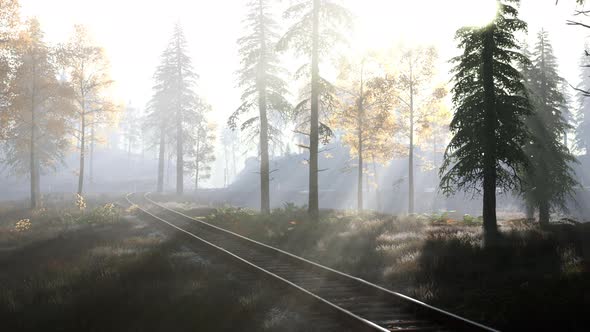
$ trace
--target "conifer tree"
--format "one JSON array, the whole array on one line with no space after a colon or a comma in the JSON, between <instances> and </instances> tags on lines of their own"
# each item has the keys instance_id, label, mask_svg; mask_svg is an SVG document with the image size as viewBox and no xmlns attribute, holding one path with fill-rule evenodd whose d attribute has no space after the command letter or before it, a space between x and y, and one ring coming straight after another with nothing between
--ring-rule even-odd
<instances>
[{"instance_id":1,"label":"conifer tree","mask_svg":"<svg viewBox=\"0 0 590 332\"><path fill-rule=\"evenodd\" d=\"M517 32L526 30L527 24L519 19L515 0L498 1L498 12L493 22L483 27L465 27L458 30L456 37L464 53L455 58L453 97L455 112L450 126L453 136L447 148L441 170L441 189L448 194L460 190L483 193L483 218L484 242L488 245L492 244L497 234L496 201L496 189L510 190L518 186L520 170L529 163L523 148L526 142L530 142L531 138L524 121L525 117L531 114L531 108L520 72L512 64L517 61L529 61L518 52L519 46L514 36Z\"/></svg>"},{"instance_id":2,"label":"conifer tree","mask_svg":"<svg viewBox=\"0 0 590 332\"><path fill-rule=\"evenodd\" d=\"M575 147L583 153L587 158L590 154L590 98L584 91L590 91L590 67L588 64L588 58L586 54L582 54L580 61L580 65L581 69L579 79L580 77L580 82L577 88L578 109L576 114L576 118L575 139L574 138Z\"/></svg>"},{"instance_id":3,"label":"conifer tree","mask_svg":"<svg viewBox=\"0 0 590 332\"><path fill-rule=\"evenodd\" d=\"M192 148L191 134L190 130L191 125L201 120L201 106L199 98L194 90L198 76L194 71L191 60L187 53L187 44L181 24L175 24L173 35L161 56L160 64L157 68L154 77L155 84L153 88L153 96L147 106L147 118L146 125L154 131L158 140L159 152L157 191L163 192L164 168L166 156L166 147L171 143L175 145L174 153L176 157L176 194L182 194L184 182L184 157Z\"/></svg>"},{"instance_id":4,"label":"conifer tree","mask_svg":"<svg viewBox=\"0 0 590 332\"><path fill-rule=\"evenodd\" d=\"M557 61L554 55L546 31L541 30L538 34L537 42L532 53L532 62L525 78L534 111L527 119L528 130L532 133L532 140L525 145L525 151L530 159L529 166L524 170L523 179L523 194L529 206L529 210L538 209L540 225L545 225L549 223L551 210L566 209L565 201L567 197L573 193L573 187L576 183L571 165L575 159L563 142L563 135L570 128L565 119L562 110L568 107L561 86L563 79L557 74Z\"/></svg>"},{"instance_id":5,"label":"conifer tree","mask_svg":"<svg viewBox=\"0 0 590 332\"><path fill-rule=\"evenodd\" d=\"M232 129L236 129L238 125L237 121L243 116L248 114L257 109L257 115L250 114L246 120L241 124L241 131L248 130L253 130L253 136L258 136L258 142L260 157L260 203L262 212L267 214L270 210L270 180L269 157L269 141L278 139L280 134L277 128L270 120L274 115L285 116L289 113L291 107L285 97L288 93L287 86L281 75L284 71L279 65L279 60L276 53L276 43L278 39L277 25L272 16L272 8L267 0L253 0L248 3L249 12L246 17L245 22L248 34L238 40L240 51L242 68L239 73L239 84L243 91L241 99L242 103L229 119L228 124Z\"/></svg>"},{"instance_id":6,"label":"conifer tree","mask_svg":"<svg viewBox=\"0 0 590 332\"><path fill-rule=\"evenodd\" d=\"M193 136L194 145L190 155L192 159L189 163L188 168L194 172L195 180L195 185L194 189L196 194L199 188L199 181L211 178L211 164L216 160L215 155L215 143L216 137L214 133L215 131L215 126L204 119L197 124L193 130Z\"/></svg>"},{"instance_id":7,"label":"conifer tree","mask_svg":"<svg viewBox=\"0 0 590 332\"><path fill-rule=\"evenodd\" d=\"M327 133L327 127L320 127L320 101L322 92L326 93L329 88L328 82L320 77L320 61L330 52L334 45L344 39L341 33L343 27L351 26L352 19L349 11L334 0L298 0L284 12L284 18L296 20L279 42L279 47L284 49L288 46L294 48L297 54L306 56L310 59L310 63L303 66L299 72L308 70L310 74L310 95L308 100L303 101L298 105L305 105L309 103L309 168L309 192L308 211L312 219L317 219L319 214L318 157L321 132Z\"/></svg>"}]
</instances>

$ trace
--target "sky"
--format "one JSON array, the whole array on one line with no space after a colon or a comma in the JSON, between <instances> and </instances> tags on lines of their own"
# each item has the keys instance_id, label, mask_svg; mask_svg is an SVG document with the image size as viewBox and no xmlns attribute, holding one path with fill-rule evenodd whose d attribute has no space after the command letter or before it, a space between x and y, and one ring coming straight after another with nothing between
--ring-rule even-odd
<instances>
[{"instance_id":1,"label":"sky","mask_svg":"<svg viewBox=\"0 0 590 332\"><path fill-rule=\"evenodd\" d=\"M40 21L48 42L57 43L66 41L74 24L85 24L98 44L104 47L110 59L113 78L116 82L115 94L121 102L129 102L142 109L151 96L152 75L176 22L180 21L184 27L195 69L200 76L198 91L213 107L212 119L222 128L227 118L239 104L240 91L236 87L236 71L240 68L236 40L243 34L242 23L248 0L209 1L203 0L21 0L22 13L24 17L36 16ZM458 54L453 37L460 26L485 24L494 16L495 0L341 0L355 15L355 26L349 37L351 48L387 48L400 43L407 45L430 44L439 48L441 77L448 79L449 59ZM575 9L575 0L562 0L556 7L555 0L522 0L520 10L520 17L529 23L530 44L534 43L534 36L542 27L549 32L563 77L573 84L577 83L579 58L583 50L585 38L590 30L565 25ZM218 185L222 181L223 171L215 173L213 182ZM289 0L277 1L279 7L288 4Z\"/></svg>"}]
</instances>

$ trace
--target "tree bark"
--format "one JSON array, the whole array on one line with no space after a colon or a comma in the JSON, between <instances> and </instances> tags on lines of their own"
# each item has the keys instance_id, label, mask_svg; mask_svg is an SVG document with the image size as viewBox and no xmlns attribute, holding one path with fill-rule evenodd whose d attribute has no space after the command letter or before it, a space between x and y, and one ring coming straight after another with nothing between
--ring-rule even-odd
<instances>
[{"instance_id":1,"label":"tree bark","mask_svg":"<svg viewBox=\"0 0 590 332\"><path fill-rule=\"evenodd\" d=\"M161 129L160 136L159 151L158 166L157 189L158 194L163 192L164 182L164 177L165 155L165 130L163 126Z\"/></svg>"},{"instance_id":2,"label":"tree bark","mask_svg":"<svg viewBox=\"0 0 590 332\"><path fill-rule=\"evenodd\" d=\"M93 184L93 178L94 158L95 138L95 125L94 123L95 121L93 116L92 122L90 128L91 133L89 134L91 135L90 139L89 170L89 184Z\"/></svg>"},{"instance_id":3,"label":"tree bark","mask_svg":"<svg viewBox=\"0 0 590 332\"><path fill-rule=\"evenodd\" d=\"M543 227L548 226L550 221L550 210L549 203L545 200L539 204L539 224Z\"/></svg>"},{"instance_id":4,"label":"tree bark","mask_svg":"<svg viewBox=\"0 0 590 332\"><path fill-rule=\"evenodd\" d=\"M200 127L197 131L197 137L195 155L195 190L194 188L195 195L198 191L199 185L199 175L200 159L199 161L200 155L200 148L201 136Z\"/></svg>"},{"instance_id":5,"label":"tree bark","mask_svg":"<svg viewBox=\"0 0 590 332\"><path fill-rule=\"evenodd\" d=\"M266 83L266 47L264 23L261 24L260 39L260 47L261 51L258 76L257 81L259 111L260 121L260 154L261 158L260 169L260 183L261 205L261 212L267 215L270 211L270 191L269 148L267 108ZM262 21L264 17L262 0L259 1L260 19Z\"/></svg>"},{"instance_id":6,"label":"tree bark","mask_svg":"<svg viewBox=\"0 0 590 332\"><path fill-rule=\"evenodd\" d=\"M488 28L484 35L483 61L483 78L485 117L485 127L483 135L484 146L483 167L483 220L484 240L485 246L492 245L495 241L498 233L496 211L496 184L497 176L496 165L497 161L496 152L496 138L497 116L495 101L495 95L493 59L493 52L495 45L493 38L493 28Z\"/></svg>"},{"instance_id":7,"label":"tree bark","mask_svg":"<svg viewBox=\"0 0 590 332\"><path fill-rule=\"evenodd\" d=\"M81 122L80 145L80 161L79 170L78 189L77 193L82 196L83 191L84 177L85 155L85 133L86 127L84 105L83 107L81 117Z\"/></svg>"},{"instance_id":8,"label":"tree bark","mask_svg":"<svg viewBox=\"0 0 590 332\"><path fill-rule=\"evenodd\" d=\"M318 220L319 214L318 162L319 138L319 78L319 14L320 0L313 0L312 45L312 50L311 87L311 105L310 128L310 143L309 174L309 193L308 212L312 220Z\"/></svg>"},{"instance_id":9,"label":"tree bark","mask_svg":"<svg viewBox=\"0 0 590 332\"><path fill-rule=\"evenodd\" d=\"M358 102L357 132L358 148L358 172L357 195L357 209L359 213L363 211L363 147L363 114L364 110L363 99L363 66L361 63L360 96Z\"/></svg>"},{"instance_id":10,"label":"tree bark","mask_svg":"<svg viewBox=\"0 0 590 332\"><path fill-rule=\"evenodd\" d=\"M380 185L379 180L378 171L374 156L372 156L372 161L374 174L374 178L376 185L375 192L376 196L377 210L378 212L382 212Z\"/></svg>"},{"instance_id":11,"label":"tree bark","mask_svg":"<svg viewBox=\"0 0 590 332\"><path fill-rule=\"evenodd\" d=\"M184 167L183 154L183 137L182 126L183 122L182 115L182 100L181 102L182 92L181 88L182 86L182 71L180 51L180 42L177 38L177 55L178 77L178 95L176 121L177 128L176 129L177 150L176 181L176 191L177 195L183 195L183 171Z\"/></svg>"},{"instance_id":12,"label":"tree bark","mask_svg":"<svg viewBox=\"0 0 590 332\"><path fill-rule=\"evenodd\" d=\"M413 62L412 64L413 59L410 55L410 142L409 147L408 170L408 204L408 214L413 214L414 212L414 159L414 101Z\"/></svg>"},{"instance_id":13,"label":"tree bark","mask_svg":"<svg viewBox=\"0 0 590 332\"><path fill-rule=\"evenodd\" d=\"M30 147L30 206L32 210L38 207L38 174L39 174L38 169L36 151L36 122L35 99L35 94L34 81L33 86L31 97L31 124Z\"/></svg>"}]
</instances>

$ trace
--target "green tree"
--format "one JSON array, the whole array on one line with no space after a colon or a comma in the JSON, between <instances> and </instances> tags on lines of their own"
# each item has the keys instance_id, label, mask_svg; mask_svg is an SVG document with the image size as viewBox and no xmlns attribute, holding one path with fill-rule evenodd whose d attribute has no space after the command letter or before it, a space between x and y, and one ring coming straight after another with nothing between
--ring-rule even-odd
<instances>
[{"instance_id":1,"label":"green tree","mask_svg":"<svg viewBox=\"0 0 590 332\"><path fill-rule=\"evenodd\" d=\"M189 164L189 168L194 172L195 180L195 193L199 190L199 181L211 178L211 164L216 160L215 155L215 142L216 138L215 133L215 126L204 119L193 128L194 138L193 136L194 146L190 154L192 158L191 162Z\"/></svg>"},{"instance_id":2,"label":"green tree","mask_svg":"<svg viewBox=\"0 0 590 332\"><path fill-rule=\"evenodd\" d=\"M497 234L496 201L496 188L508 190L519 186L519 176L521 169L528 164L528 159L522 148L532 139L524 121L525 117L531 114L531 107L521 74L512 64L517 61L528 61L520 52L514 33L526 30L527 24L518 18L517 0L508 1L498 1L498 12L493 22L484 27L465 27L458 30L456 37L464 54L455 58L453 97L455 112L450 126L453 136L446 150L441 171L441 189L447 193L462 190L483 193L483 219L484 241L487 245L492 244Z\"/></svg>"},{"instance_id":3,"label":"green tree","mask_svg":"<svg viewBox=\"0 0 590 332\"><path fill-rule=\"evenodd\" d=\"M16 174L28 174L30 181L30 200L31 208L37 208L40 198L40 177L43 171L54 168L63 161L64 155L69 145L67 124L72 114L72 107L67 99L72 92L57 80L55 63L52 51L43 41L43 33L37 20L33 18L27 22L25 31L21 34L16 51L18 58L18 63L10 86L11 102L9 106L11 116L9 129L9 137L5 142L5 153L3 162Z\"/></svg>"},{"instance_id":4,"label":"green tree","mask_svg":"<svg viewBox=\"0 0 590 332\"><path fill-rule=\"evenodd\" d=\"M535 112L527 118L527 124L533 139L525 145L525 150L530 160L529 166L524 171L523 178L524 182L523 193L530 210L538 209L540 225L548 225L550 217L550 210L566 209L566 198L573 193L573 188L576 183L571 165L576 160L562 140L564 134L571 126L566 122L562 110L567 108L566 99L562 92L563 79L557 73L557 61L555 57L546 31L541 30L538 34L537 42L532 55L532 62L525 77Z\"/></svg>"},{"instance_id":5,"label":"green tree","mask_svg":"<svg viewBox=\"0 0 590 332\"><path fill-rule=\"evenodd\" d=\"M191 142L191 125L198 122L201 117L202 105L194 89L198 77L193 68L191 59L187 53L187 44L181 24L176 24L171 38L160 58L160 64L157 68L154 77L153 95L147 107L148 117L146 124L156 132L159 148L159 159L157 189L159 193L163 191L164 171L164 166L166 155L166 145L175 144L176 166L176 194L183 194L184 155L192 149Z\"/></svg>"},{"instance_id":6,"label":"green tree","mask_svg":"<svg viewBox=\"0 0 590 332\"><path fill-rule=\"evenodd\" d=\"M320 60L329 53L337 42L343 41L342 28L350 26L352 21L350 12L334 0L298 0L284 12L285 19L295 19L295 22L288 30L279 42L279 48L293 47L298 55L303 55L310 59L310 64L303 66L300 71L309 69L310 75L310 93L309 100L302 101L299 106L309 104L309 150L310 154L309 161L309 195L308 210L311 217L316 220L319 214L318 159L321 129L320 124L320 102L322 91L327 92L328 88L327 81L322 79L320 75Z\"/></svg>"},{"instance_id":7,"label":"green tree","mask_svg":"<svg viewBox=\"0 0 590 332\"><path fill-rule=\"evenodd\" d=\"M577 125L575 129L575 147L587 156L590 154L590 99L584 91L590 91L590 66L588 66L588 59L585 53L581 56L580 63L581 69L579 77L581 81L577 87L578 109L576 115L576 121Z\"/></svg>"},{"instance_id":8,"label":"green tree","mask_svg":"<svg viewBox=\"0 0 590 332\"><path fill-rule=\"evenodd\" d=\"M236 129L238 119L257 108L258 115L250 115L241 125L241 131L249 129L254 131L254 135L258 136L260 159L260 194L261 212L270 213L270 180L269 157L269 141L278 139L280 132L269 120L273 114L288 115L292 105L284 98L288 94L287 85L280 75L285 72L279 65L279 61L275 49L276 43L279 37L277 33L277 25L271 14L272 10L268 0L253 0L248 3L249 12L246 17L245 22L248 34L238 40L240 51L242 68L239 73L239 84L243 91L241 99L242 103L229 119L228 124L232 129Z\"/></svg>"}]
</instances>

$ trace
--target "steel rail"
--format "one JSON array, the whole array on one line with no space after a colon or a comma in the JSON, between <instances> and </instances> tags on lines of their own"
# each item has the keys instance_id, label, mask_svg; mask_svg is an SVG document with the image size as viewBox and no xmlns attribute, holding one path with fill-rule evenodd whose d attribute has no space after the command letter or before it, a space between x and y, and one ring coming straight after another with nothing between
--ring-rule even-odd
<instances>
[{"instance_id":1,"label":"steel rail","mask_svg":"<svg viewBox=\"0 0 590 332\"><path fill-rule=\"evenodd\" d=\"M427 304L402 294L387 289L367 281L333 269L241 235L192 217L162 205L149 197L149 193L144 194L142 198L155 207L202 227L211 232L225 236L231 241L239 241L241 245L247 246L264 254L269 253L275 255L291 265L287 269L295 265L304 269L291 269L295 271L304 271L301 273L316 273L316 277L352 283L350 287L360 287L361 293L366 292L392 303L399 303L413 311L411 315L420 319L422 323L429 321L436 324L436 326L412 326L409 322L407 327L395 327L396 323L404 325L404 321L392 319L390 324L378 324L331 301L266 268L261 267L259 263L253 262L177 225L153 213L133 202L130 198L135 193L131 193L126 196L128 202L137 206L140 210L159 221L200 241L205 244L214 248L251 268L296 290L300 293L326 306L340 317L344 319L358 330L363 331L478 331L498 331L494 329ZM394 327L386 327L381 325L390 325ZM329 282L325 285L329 288Z\"/></svg>"}]
</instances>

